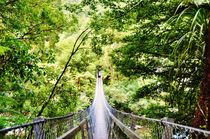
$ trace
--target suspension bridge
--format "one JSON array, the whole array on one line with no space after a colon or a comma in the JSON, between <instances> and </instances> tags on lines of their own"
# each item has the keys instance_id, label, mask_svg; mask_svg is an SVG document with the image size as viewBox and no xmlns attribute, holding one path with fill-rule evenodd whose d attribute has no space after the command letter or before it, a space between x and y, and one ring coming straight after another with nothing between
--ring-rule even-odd
<instances>
[{"instance_id":1,"label":"suspension bridge","mask_svg":"<svg viewBox=\"0 0 210 139\"><path fill-rule=\"evenodd\" d=\"M92 105L86 109L82 111L76 113L72 113L68 115L60 117L46 118L36 118L33 122L9 128L1 129L0 132L0 139L56 139L54 138L61 139L130 139L186 139L210 139L210 131L203 130L187 126L174 123L173 119L167 118L159 119L155 119L139 116L129 113L127 113L117 110L110 106L105 97L103 89L103 83L101 75L97 76L95 96Z\"/></svg>"}]
</instances>

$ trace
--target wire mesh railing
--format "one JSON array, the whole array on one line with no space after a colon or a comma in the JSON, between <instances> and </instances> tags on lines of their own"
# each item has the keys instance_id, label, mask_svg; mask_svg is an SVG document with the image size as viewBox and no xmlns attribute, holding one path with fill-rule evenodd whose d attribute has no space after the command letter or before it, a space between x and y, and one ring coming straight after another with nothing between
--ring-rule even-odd
<instances>
[{"instance_id":1,"label":"wire mesh railing","mask_svg":"<svg viewBox=\"0 0 210 139\"><path fill-rule=\"evenodd\" d=\"M88 133L89 129L88 124L88 114L87 110L83 110L85 111L80 111L77 113L73 113L65 116L50 118L36 118L33 122L13 127L9 128L1 129L0 132L0 139L51 139L58 138L72 129L76 128L75 127L79 127L75 133L76 130L71 130L75 132L74 133L75 134L71 134L72 137L81 136L81 138L88 138ZM83 124L80 123L83 121Z\"/></svg>"},{"instance_id":2,"label":"wire mesh railing","mask_svg":"<svg viewBox=\"0 0 210 139\"><path fill-rule=\"evenodd\" d=\"M164 118L160 120L158 119L149 118L138 116L133 114L120 111L113 108L109 108L112 114L127 127L133 131L134 131L134 134L138 135L138 139L173 139L209 139L210 137L210 131L208 131L191 127L178 124L174 123L172 119L168 118ZM116 125L114 125L112 130L114 130L111 132L118 132L117 138L127 138L129 137L125 136L125 132L122 132L122 128L116 127ZM116 138L113 135L112 138Z\"/></svg>"}]
</instances>

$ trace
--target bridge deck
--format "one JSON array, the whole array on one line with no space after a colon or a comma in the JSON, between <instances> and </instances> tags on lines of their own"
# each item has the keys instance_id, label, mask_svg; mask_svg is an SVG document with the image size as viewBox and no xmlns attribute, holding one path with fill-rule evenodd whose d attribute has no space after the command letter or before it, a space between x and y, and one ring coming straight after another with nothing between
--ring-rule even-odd
<instances>
[{"instance_id":1,"label":"bridge deck","mask_svg":"<svg viewBox=\"0 0 210 139\"><path fill-rule=\"evenodd\" d=\"M96 90L95 101L95 128L94 132L93 139L108 139L108 134L107 127L106 116L104 102L104 94L103 89L102 80L103 79L99 78L97 80Z\"/></svg>"}]
</instances>

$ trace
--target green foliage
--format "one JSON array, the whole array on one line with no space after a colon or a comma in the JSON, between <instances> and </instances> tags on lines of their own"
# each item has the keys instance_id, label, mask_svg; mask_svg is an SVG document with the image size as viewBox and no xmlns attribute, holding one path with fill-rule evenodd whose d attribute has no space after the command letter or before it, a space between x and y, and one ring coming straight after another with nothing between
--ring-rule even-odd
<instances>
[{"instance_id":1,"label":"green foliage","mask_svg":"<svg viewBox=\"0 0 210 139\"><path fill-rule=\"evenodd\" d=\"M27 117L25 117L14 115L16 116L1 116L0 121L0 129L1 129L7 126L14 126L18 124L19 125L23 123L26 123L27 121Z\"/></svg>"},{"instance_id":2,"label":"green foliage","mask_svg":"<svg viewBox=\"0 0 210 139\"><path fill-rule=\"evenodd\" d=\"M144 109L139 109L135 111L140 114L144 114L155 117L157 115L174 117L178 121L189 124L193 116L197 102L197 97L199 93L199 88L203 70L203 54L205 46L205 35L207 30L208 20L208 3L204 1L197 1L163 0L131 1L123 0L117 1L114 0L110 1L91 1L87 3L87 1L83 1L83 3L87 4L92 11L91 14L92 21L91 26L95 34L93 42L93 46L99 45L97 47L107 46L114 51L110 55L113 64L119 72L130 79L150 79L154 81L141 86L137 86L130 82L134 89L132 92L128 93L127 87L126 83L122 88L121 83L117 77L113 78L115 86L111 85L108 91L110 95L110 101L113 105L126 110L131 110L131 108L142 106L139 99L145 99L149 101L153 99L157 101L161 100L165 102L163 106L156 103L152 104L148 103L148 107ZM170 112L169 108L177 110L176 112ZM159 110L163 109L163 111L155 112L156 107ZM125 34L121 36L115 37L119 34ZM125 80L124 78L120 78L120 80ZM121 88L117 88L117 86L121 86ZM130 102L130 106L126 104Z\"/></svg>"},{"instance_id":3,"label":"green foliage","mask_svg":"<svg viewBox=\"0 0 210 139\"><path fill-rule=\"evenodd\" d=\"M61 10L57 7L56 7L54 2L44 1L41 2L37 1L36 2L31 0L29 1L24 0L22 1L2 1L1 6L2 7L1 12L1 34L0 43L2 52L0 58L0 69L1 83L1 89L9 91L17 91L25 86L20 87L20 84L29 81L35 80L35 73L40 75L40 67L36 64L44 59L37 57L35 52L33 51L34 47L41 48L47 40L52 46L57 40L59 32L64 28L65 22L64 23L65 18Z\"/></svg>"},{"instance_id":4,"label":"green foliage","mask_svg":"<svg viewBox=\"0 0 210 139\"><path fill-rule=\"evenodd\" d=\"M60 1L43 0L33 1L34 0L8 1L0 1L1 12L0 19L0 30L1 34L0 41L0 99L1 97L0 106L0 126L2 127L9 126L30 120L36 116L43 103L48 97L55 82L63 67L63 63L60 61L66 61L67 55L60 57L64 50L56 51L60 48L66 47L55 43L63 40L60 34L67 28L67 32L62 35L68 38L70 35L71 31L75 31L75 29L79 23L75 15L64 10ZM90 51L85 48L77 58L69 65L71 69L64 78L57 88L57 92L52 101L47 107L46 111L43 115L47 117L66 114L77 109L85 108L89 102L89 97L86 101L80 108L76 107L80 102L79 98L81 94L85 89L76 85L76 81L78 73L83 73L90 72L95 68L84 68L88 66L90 61L86 61L86 58L91 58ZM88 79L81 79L84 83L89 81L94 82L93 77L88 76ZM68 44L69 49L64 51L68 54L72 48L72 44ZM88 97L92 96L92 89L87 90ZM83 57L80 55L87 55ZM70 41L76 41L74 39Z\"/></svg>"},{"instance_id":5,"label":"green foliage","mask_svg":"<svg viewBox=\"0 0 210 139\"><path fill-rule=\"evenodd\" d=\"M103 78L106 85L107 96L111 104L116 108L150 117L159 118L166 116L173 118L180 122L189 124L195 110L199 88L203 70L203 55L205 44L205 38L208 21L209 10L205 8L209 3L205 1L191 0L184 1L178 0L147 0L139 1L117 0L108 1L84 0L80 2L76 1L44 0L8 0L0 1L0 31L1 35L0 40L0 100L0 126L3 127L26 121L25 117L34 118L50 95L51 91L64 67L78 37L77 31L79 32L88 26L91 32L67 66L66 72L57 86L51 100L47 106L43 114L46 117L50 116L63 115L87 107L93 98L96 71L100 69L104 70Z\"/></svg>"}]
</instances>

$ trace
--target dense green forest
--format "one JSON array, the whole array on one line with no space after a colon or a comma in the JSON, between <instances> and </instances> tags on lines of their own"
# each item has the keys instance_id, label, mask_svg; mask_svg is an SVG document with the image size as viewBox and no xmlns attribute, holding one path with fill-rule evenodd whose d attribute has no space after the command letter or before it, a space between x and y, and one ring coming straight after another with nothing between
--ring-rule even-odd
<instances>
[{"instance_id":1,"label":"dense green forest","mask_svg":"<svg viewBox=\"0 0 210 139\"><path fill-rule=\"evenodd\" d=\"M103 70L103 79L106 95L111 105L116 108L124 111L134 113L148 117L157 118L169 117L175 119L175 122L202 128L206 129L210 129L210 55L210 27L209 22L210 2L207 0L90 0L0 0L0 121L0 128L11 126L31 121L38 116L50 117L63 115L83 109L89 106L93 100L95 88L95 79L97 70Z\"/></svg>"}]
</instances>

